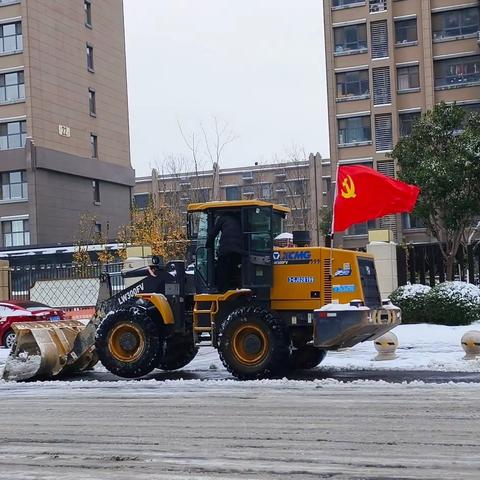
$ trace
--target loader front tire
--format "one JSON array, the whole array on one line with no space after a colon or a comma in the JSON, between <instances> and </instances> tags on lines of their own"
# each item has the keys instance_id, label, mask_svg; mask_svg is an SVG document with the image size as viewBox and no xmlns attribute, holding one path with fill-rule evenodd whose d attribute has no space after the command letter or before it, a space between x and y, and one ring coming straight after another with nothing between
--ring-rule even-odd
<instances>
[{"instance_id":1,"label":"loader front tire","mask_svg":"<svg viewBox=\"0 0 480 480\"><path fill-rule=\"evenodd\" d=\"M186 336L175 336L165 339L163 356L159 360L158 368L167 371L177 370L189 364L195 357L198 352L198 346L195 345L193 338L193 334Z\"/></svg>"},{"instance_id":2,"label":"loader front tire","mask_svg":"<svg viewBox=\"0 0 480 480\"><path fill-rule=\"evenodd\" d=\"M278 376L288 369L289 363L289 338L287 329L274 313L259 307L249 306L236 309L221 323L219 331L219 354L222 362L229 372L239 379L245 380L265 378Z\"/></svg>"},{"instance_id":3,"label":"loader front tire","mask_svg":"<svg viewBox=\"0 0 480 480\"><path fill-rule=\"evenodd\" d=\"M149 373L157 366L161 351L161 340L159 331L155 323L144 310L137 307L132 307L127 309L115 311L104 318L97 330L95 348L101 362L112 374L127 378L134 378L143 376Z\"/></svg>"},{"instance_id":4,"label":"loader front tire","mask_svg":"<svg viewBox=\"0 0 480 480\"><path fill-rule=\"evenodd\" d=\"M322 362L326 355L326 350L315 347L312 345L304 345L302 347L292 351L290 355L290 365L293 370L305 370L314 368Z\"/></svg>"}]
</instances>

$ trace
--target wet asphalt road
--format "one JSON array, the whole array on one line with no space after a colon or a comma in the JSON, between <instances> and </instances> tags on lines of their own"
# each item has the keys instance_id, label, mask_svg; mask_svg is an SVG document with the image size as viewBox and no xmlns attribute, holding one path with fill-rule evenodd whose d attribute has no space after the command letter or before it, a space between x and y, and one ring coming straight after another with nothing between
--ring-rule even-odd
<instances>
[{"instance_id":1,"label":"wet asphalt road","mask_svg":"<svg viewBox=\"0 0 480 480\"><path fill-rule=\"evenodd\" d=\"M347 383L362 380L381 381L394 384L419 381L431 384L451 383L480 383L480 372L455 372L414 370L331 370L318 368L312 370L298 371L286 376L290 380L307 381L331 379ZM212 370L208 369L189 371L188 367L182 371L168 372L157 370L141 379L154 379L158 381L167 380L221 380L234 379L225 369ZM107 371L92 371L63 378L74 382L76 380L109 382L121 379Z\"/></svg>"}]
</instances>

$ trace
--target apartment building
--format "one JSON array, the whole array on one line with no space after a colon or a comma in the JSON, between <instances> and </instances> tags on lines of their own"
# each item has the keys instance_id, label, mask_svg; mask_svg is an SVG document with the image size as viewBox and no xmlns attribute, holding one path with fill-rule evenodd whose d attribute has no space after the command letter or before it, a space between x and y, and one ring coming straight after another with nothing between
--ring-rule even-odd
<instances>
[{"instance_id":1,"label":"apartment building","mask_svg":"<svg viewBox=\"0 0 480 480\"><path fill-rule=\"evenodd\" d=\"M134 175L130 160L123 8L122 0L0 0L0 173L1 177L0 218L0 248L12 248L30 245L71 243L77 234L80 215L89 213L96 218L95 231L105 232L108 225L114 237L119 226L128 222Z\"/></svg>"},{"instance_id":2,"label":"apartment building","mask_svg":"<svg viewBox=\"0 0 480 480\"><path fill-rule=\"evenodd\" d=\"M480 2L476 0L324 0L324 11L331 159L333 172L339 164L364 164L393 177L398 168L388 155L401 136L409 134L416 119L439 102L456 103L468 110L480 111ZM392 215L368 224L355 225L338 240L346 247L364 246L368 228L387 228L393 231L398 241L428 241L423 225L411 215Z\"/></svg>"},{"instance_id":3,"label":"apartment building","mask_svg":"<svg viewBox=\"0 0 480 480\"><path fill-rule=\"evenodd\" d=\"M151 176L137 178L134 193L134 205L138 208L144 208L152 201L167 205L184 213L188 204L216 200L260 199L288 206L293 211L288 217L285 225L287 231L300 230L309 230L313 244L322 244L324 239L321 229L321 210L324 205L328 205L331 180L329 173L322 175L322 171L329 171L329 161L321 158L320 154L310 154L309 159L271 164L259 164L236 168L214 169L207 171L160 174L154 169Z\"/></svg>"}]
</instances>

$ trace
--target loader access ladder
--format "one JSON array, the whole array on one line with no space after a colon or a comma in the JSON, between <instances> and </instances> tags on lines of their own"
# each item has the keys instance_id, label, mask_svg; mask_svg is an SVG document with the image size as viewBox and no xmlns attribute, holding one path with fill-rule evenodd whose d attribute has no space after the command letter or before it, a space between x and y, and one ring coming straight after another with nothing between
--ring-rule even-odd
<instances>
[{"instance_id":1,"label":"loader access ladder","mask_svg":"<svg viewBox=\"0 0 480 480\"><path fill-rule=\"evenodd\" d=\"M216 317L220 309L221 302L230 301L240 296L246 296L251 295L252 291L249 289L238 289L236 290L228 290L227 292L219 294L199 294L195 295L195 301L193 313L193 330L195 334L200 335L203 333L209 333L211 337L214 330ZM205 316L208 316L208 322L204 321L206 320ZM209 305L208 309L205 304Z\"/></svg>"}]
</instances>

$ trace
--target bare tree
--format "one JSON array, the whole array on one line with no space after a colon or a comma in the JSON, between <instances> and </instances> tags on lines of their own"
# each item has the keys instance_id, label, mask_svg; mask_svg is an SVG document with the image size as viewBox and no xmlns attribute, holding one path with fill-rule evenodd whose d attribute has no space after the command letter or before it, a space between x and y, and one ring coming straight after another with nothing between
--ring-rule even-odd
<instances>
[{"instance_id":1,"label":"bare tree","mask_svg":"<svg viewBox=\"0 0 480 480\"><path fill-rule=\"evenodd\" d=\"M237 137L230 128L227 122L219 122L217 117L213 117L213 124L212 133L209 135L204 125L200 125L203 135L205 148L212 165L216 164L220 166L220 161L225 147L235 141Z\"/></svg>"},{"instance_id":2,"label":"bare tree","mask_svg":"<svg viewBox=\"0 0 480 480\"><path fill-rule=\"evenodd\" d=\"M179 121L178 123L179 130L183 140L191 155L193 167L193 177L197 183L193 188L199 191L199 201L206 201L213 198L218 199L219 195L219 181L218 174L222 158L225 148L237 139L227 122L219 121L217 117L213 117L213 123L212 128L206 128L204 124L200 123L201 136L194 131L187 134ZM208 165L208 170L212 170L213 174L210 179L210 186L205 183L204 165ZM204 195L207 188L212 188L208 195Z\"/></svg>"},{"instance_id":3,"label":"bare tree","mask_svg":"<svg viewBox=\"0 0 480 480\"><path fill-rule=\"evenodd\" d=\"M274 187L279 193L277 200L283 199L283 203L287 205L292 211L291 218L287 225L293 230L311 230L311 220L309 211L310 207L309 180L309 162L308 157L304 149L296 146L294 146L286 152L286 158L279 161L277 157L276 162L279 168L279 172L283 173L284 180L274 184Z\"/></svg>"}]
</instances>

